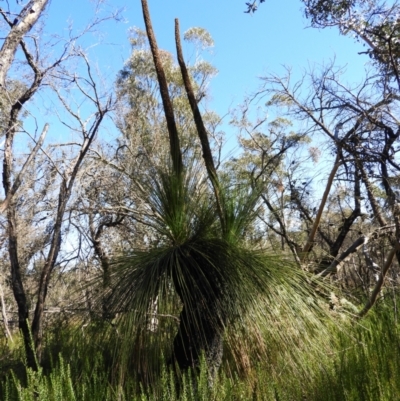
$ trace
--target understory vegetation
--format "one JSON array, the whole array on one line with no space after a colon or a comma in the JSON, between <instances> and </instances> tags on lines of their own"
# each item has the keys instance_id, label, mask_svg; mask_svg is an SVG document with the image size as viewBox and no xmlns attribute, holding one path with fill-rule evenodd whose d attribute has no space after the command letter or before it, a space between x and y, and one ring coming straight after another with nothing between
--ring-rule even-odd
<instances>
[{"instance_id":1,"label":"understory vegetation","mask_svg":"<svg viewBox=\"0 0 400 401\"><path fill-rule=\"evenodd\" d=\"M315 333L314 341L306 346L299 342L288 347L279 346L273 342L267 343L266 359L258 360L256 356L251 356L258 361L250 366L240 367L226 357L212 387L209 383L209 375L204 358L195 380L189 371L178 380L162 358L158 361L159 368L151 386L146 385L145 380L131 371L116 371L111 368L113 355L108 351L113 348L111 342L117 340L110 337L106 340L100 335L105 328L95 323L83 327L76 324L57 322L49 329L45 342L45 351L41 369L35 371L27 367L22 342L18 338L11 349L3 340L0 367L2 373L0 398L5 401L22 400L66 400L98 401L103 400L183 400L267 400L306 400L310 401L329 400L341 401L350 400L397 400L400 393L400 328L397 304L400 300L395 294L388 293L365 319L358 321L346 310L335 311L327 333Z\"/></svg>"}]
</instances>

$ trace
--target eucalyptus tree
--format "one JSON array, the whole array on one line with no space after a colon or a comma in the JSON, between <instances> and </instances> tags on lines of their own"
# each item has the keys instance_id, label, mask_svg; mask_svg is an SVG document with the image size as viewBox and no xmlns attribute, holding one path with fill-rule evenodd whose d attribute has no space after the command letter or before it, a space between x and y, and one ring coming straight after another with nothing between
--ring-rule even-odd
<instances>
[{"instance_id":1,"label":"eucalyptus tree","mask_svg":"<svg viewBox=\"0 0 400 401\"><path fill-rule=\"evenodd\" d=\"M48 2L41 0L32 0L22 6L17 2L15 12L7 2L7 10L0 8L0 13L4 22L1 27L5 32L0 53L2 62L0 67L0 96L2 105L1 122L1 132L4 138L2 182L3 196L0 209L4 216L1 233L6 239L11 286L17 307L19 327L22 332L27 354L28 366L37 369L37 358L40 354L43 336L44 310L51 277L56 268L63 245L63 235L66 231L64 223L65 215L82 162L96 136L102 122L112 106L112 102L100 89L86 56L77 44L82 36L105 19L115 18L115 14L102 18L96 15L83 32L76 35L71 30L68 40L60 42L52 36L49 43L43 43L44 39L35 25ZM29 107L38 91L45 88L52 92L51 99L60 106L58 117L64 112L64 119L59 122L76 135L74 143L49 143L46 136L51 129L46 122L40 130L38 123L43 116L33 114ZM35 258L43 259L33 295L30 299L25 273L31 269ZM70 97L72 87L86 100L89 114L86 121L81 118ZM54 51L48 55L42 50L48 44ZM30 322L31 304L35 304L32 322ZM80 70L73 71L79 65ZM19 47L22 52L16 52Z\"/></svg>"},{"instance_id":2,"label":"eucalyptus tree","mask_svg":"<svg viewBox=\"0 0 400 401\"><path fill-rule=\"evenodd\" d=\"M265 246L284 251L287 245L296 261L300 266L300 240L302 236L299 229L301 220L294 215L292 206L293 198L291 188L297 182L306 184L307 167L317 162L318 156L315 149L309 144L311 140L306 133L298 133L294 131L290 120L283 118L270 119L267 113L258 115L254 123L247 112L252 109L252 99L248 98L233 120L240 133L239 141L242 152L224 164L224 171L234 183L260 187L260 199L263 205L258 216L260 222L256 236L257 240ZM303 184L298 194L304 201L308 191Z\"/></svg>"},{"instance_id":3,"label":"eucalyptus tree","mask_svg":"<svg viewBox=\"0 0 400 401\"><path fill-rule=\"evenodd\" d=\"M400 7L397 1L339 1L303 0L306 16L315 28L337 27L341 35L352 37L363 45L365 50L358 54L369 56L370 60L365 78L357 84L350 85L343 82L343 69L333 65L327 65L320 70L306 73L301 81L294 82L289 70L286 75L281 77L271 74L263 80L262 88L255 97L268 97L268 105L281 107L281 115L292 120L294 124L301 122L302 127L298 132L308 134L314 138L325 138L324 152L332 165L325 182L325 191L311 207L315 214L307 213L307 200L298 196L305 191L312 193L313 182L308 182L307 186L291 185L293 205L305 223L310 225L308 238L302 247L302 260L314 259L315 245L321 244L324 256L319 268L326 274L337 273L345 261L359 257L362 263L353 263L360 269L358 283L364 285L365 277L377 276L374 300L382 285L385 277L394 259L400 260L398 245L400 238L398 191L398 143L400 132L398 125L399 55L399 17ZM384 237L391 246L391 250L384 247L387 259L376 263L380 257L375 253L375 262L371 257L371 249L382 243ZM250 12L256 10L260 2L254 1L247 3ZM368 267L365 275L360 274L363 265ZM398 274L394 270L391 277L396 281ZM337 217L331 217L336 209ZM364 286L369 293L369 285Z\"/></svg>"},{"instance_id":4,"label":"eucalyptus tree","mask_svg":"<svg viewBox=\"0 0 400 401\"><path fill-rule=\"evenodd\" d=\"M398 91L400 87L400 49L399 45L400 33L399 17L400 13L400 4L396 1L361 1L325 2L312 0L304 2L306 6L306 15L315 27L337 27L343 35L351 36L364 45L365 51L359 53L370 56L372 70L360 87L359 93L347 94L346 90L340 91L344 96L339 100L339 96L334 96L336 108L342 103L343 115L349 116L338 121L339 126L358 115L358 121L348 139L345 135L342 140L350 139L343 148L355 158L355 165L361 180L365 186L371 209L380 227L387 225L388 221L374 196L373 186L377 179L382 186L391 220L395 222L396 242L400 239L399 215L396 179L398 175L397 144L400 133L398 126ZM400 254L396 244L394 246L395 252L390 253L391 259L395 253L400 263ZM331 95L333 88L328 88Z\"/></svg>"},{"instance_id":5,"label":"eucalyptus tree","mask_svg":"<svg viewBox=\"0 0 400 401\"><path fill-rule=\"evenodd\" d=\"M398 128L398 96L387 88L396 79L371 72L362 83L353 86L345 85L340 79L340 71L331 65L319 72L313 71L305 75L300 82L293 82L289 69L283 78L272 74L263 78L262 88L253 96L255 101L264 100L270 112L276 106L281 116L292 120L297 126L296 131L298 135L307 135L318 143L327 163L332 164L326 176L324 193L317 196L315 180L305 177L289 182L290 201L299 218L310 231L307 239L302 245L301 260L319 264L318 269L324 275L334 273L358 252L372 270L366 272L370 277L376 274L377 263L373 263L368 247L374 248L383 236L392 244L392 249L387 254L387 260L378 271L381 277L376 283L381 287L389 266L396 254L399 239L398 218L398 140L400 132ZM305 194L314 192L314 202ZM305 83L309 84L308 91L303 90ZM388 85L381 86L383 77ZM321 247L316 247L319 243L326 244ZM393 279L398 274L394 270Z\"/></svg>"},{"instance_id":6,"label":"eucalyptus tree","mask_svg":"<svg viewBox=\"0 0 400 401\"><path fill-rule=\"evenodd\" d=\"M399 73L400 49L399 41L400 35L400 25L399 21L400 7L398 1L384 1L380 0L366 1L361 1L357 0L336 2L335 1L305 0L306 15L311 21L312 26L319 28L331 27L333 26L338 28L341 34L352 37L363 44L365 51L359 54L367 54L371 59L381 78L381 84L389 90L393 82L396 88L400 90L400 77Z\"/></svg>"}]
</instances>

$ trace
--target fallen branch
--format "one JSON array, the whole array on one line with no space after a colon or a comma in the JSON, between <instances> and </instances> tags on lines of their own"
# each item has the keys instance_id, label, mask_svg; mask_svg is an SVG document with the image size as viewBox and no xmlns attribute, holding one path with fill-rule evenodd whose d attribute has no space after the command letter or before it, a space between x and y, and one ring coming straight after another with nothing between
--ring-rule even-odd
<instances>
[{"instance_id":1,"label":"fallen branch","mask_svg":"<svg viewBox=\"0 0 400 401\"><path fill-rule=\"evenodd\" d=\"M399 249L399 244L396 244L392 249L388 256L384 266L383 267L380 275L373 291L370 298L358 316L361 318L365 316L374 305L381 290L384 280L389 269L393 261L394 257L396 253Z\"/></svg>"}]
</instances>

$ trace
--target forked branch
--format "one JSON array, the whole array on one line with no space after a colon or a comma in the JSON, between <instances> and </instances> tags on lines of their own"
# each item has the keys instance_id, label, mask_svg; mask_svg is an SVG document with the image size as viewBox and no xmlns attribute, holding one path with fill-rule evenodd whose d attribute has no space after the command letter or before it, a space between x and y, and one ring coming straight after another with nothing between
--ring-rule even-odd
<instances>
[{"instance_id":1,"label":"forked branch","mask_svg":"<svg viewBox=\"0 0 400 401\"><path fill-rule=\"evenodd\" d=\"M309 235L306 245L304 246L301 258L304 261L308 253L311 249L322 215L329 193L332 186L333 181L338 169L341 164L340 157L340 153L338 149L338 151L335 162L330 174L318 211L317 215L312 228Z\"/></svg>"}]
</instances>

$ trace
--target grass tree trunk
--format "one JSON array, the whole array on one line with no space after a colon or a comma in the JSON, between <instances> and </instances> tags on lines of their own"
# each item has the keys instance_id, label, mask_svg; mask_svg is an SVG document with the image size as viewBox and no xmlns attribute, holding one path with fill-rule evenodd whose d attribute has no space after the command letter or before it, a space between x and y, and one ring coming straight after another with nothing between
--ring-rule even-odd
<instances>
[{"instance_id":1,"label":"grass tree trunk","mask_svg":"<svg viewBox=\"0 0 400 401\"><path fill-rule=\"evenodd\" d=\"M198 317L195 323L192 318L193 311L188 312L188 307L184 306L180 315L180 323L178 332L174 340L173 349L173 361L178 365L180 370L184 371L190 368L196 370L200 365L201 358L204 357L209 371L209 379L213 380L222 362L223 350L223 341L224 333L223 326L217 324L205 315L199 310L197 311Z\"/></svg>"},{"instance_id":2,"label":"grass tree trunk","mask_svg":"<svg viewBox=\"0 0 400 401\"><path fill-rule=\"evenodd\" d=\"M226 319L223 313L224 297L224 279L217 271L206 255L197 252L188 255L189 258L195 261L191 270L190 279L183 284L178 275L174 275L173 279L175 289L183 304L178 332L173 342L173 361L181 371L192 369L196 372L201 365L201 360L204 356L208 371L211 384L222 362L224 332L226 324ZM210 251L211 256L214 251Z\"/></svg>"}]
</instances>

